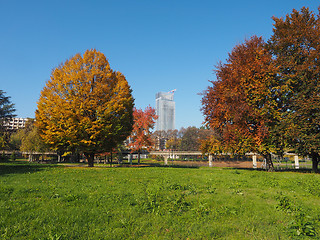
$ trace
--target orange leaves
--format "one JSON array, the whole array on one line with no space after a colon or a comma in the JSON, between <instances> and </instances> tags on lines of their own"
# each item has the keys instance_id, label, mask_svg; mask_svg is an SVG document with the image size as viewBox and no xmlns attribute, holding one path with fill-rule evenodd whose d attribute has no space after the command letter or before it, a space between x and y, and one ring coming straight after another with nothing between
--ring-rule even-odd
<instances>
[{"instance_id":1,"label":"orange leaves","mask_svg":"<svg viewBox=\"0 0 320 240\"><path fill-rule=\"evenodd\" d=\"M78 148L84 152L107 151L126 138L131 132L133 121L132 111L133 107L133 98L131 94L131 90L124 76L120 73L112 70L105 56L101 53L93 49L86 51L83 55L77 54L53 70L50 79L42 91L38 104L38 108L36 112L37 125L41 131L41 135L45 141L55 148Z\"/></svg>"},{"instance_id":2,"label":"orange leaves","mask_svg":"<svg viewBox=\"0 0 320 240\"><path fill-rule=\"evenodd\" d=\"M215 70L217 79L205 92L202 101L206 124L220 134L221 144L236 152L246 149L250 151L257 151L262 152L273 151L279 153L283 152L288 146L293 147L302 154L307 154L313 151L320 152L320 144L319 117L318 113L320 108L319 100L320 92L320 67L319 63L320 43L320 15L316 15L307 8L303 7L300 11L295 10L284 18L273 18L274 22L273 34L266 45L261 38L254 37L233 48L225 64L219 64Z\"/></svg>"},{"instance_id":3,"label":"orange leaves","mask_svg":"<svg viewBox=\"0 0 320 240\"><path fill-rule=\"evenodd\" d=\"M263 139L267 137L268 133L265 123L265 115L263 110L268 107L265 100L269 90L267 81L271 71L271 55L266 52L262 38L254 36L243 44L236 46L229 55L227 63L218 65L215 70L217 78L217 82L212 82L213 86L208 88L204 95L202 102L203 106L202 110L205 116L206 123L213 129L221 133L222 140L225 146L235 152L244 151L249 151L256 148L263 143Z\"/></svg>"},{"instance_id":4,"label":"orange leaves","mask_svg":"<svg viewBox=\"0 0 320 240\"><path fill-rule=\"evenodd\" d=\"M152 145L151 138L151 129L153 129L156 120L158 116L155 113L155 109L149 106L143 111L142 109L138 109L134 108L133 114L134 120L133 130L131 136L129 137L133 140L132 141L129 145L134 150L139 150L143 148L143 147L147 148L151 146Z\"/></svg>"}]
</instances>

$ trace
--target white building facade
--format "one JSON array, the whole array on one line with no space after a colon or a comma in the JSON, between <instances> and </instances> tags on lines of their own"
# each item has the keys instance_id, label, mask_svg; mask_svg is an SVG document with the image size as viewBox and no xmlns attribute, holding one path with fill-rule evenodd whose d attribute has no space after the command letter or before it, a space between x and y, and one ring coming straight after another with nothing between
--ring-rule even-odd
<instances>
[{"instance_id":1,"label":"white building facade","mask_svg":"<svg viewBox=\"0 0 320 240\"><path fill-rule=\"evenodd\" d=\"M12 118L10 119L4 123L4 127L9 130L15 130L19 129L24 128L26 123L28 119L29 118Z\"/></svg>"},{"instance_id":2,"label":"white building facade","mask_svg":"<svg viewBox=\"0 0 320 240\"><path fill-rule=\"evenodd\" d=\"M167 93L163 92L160 92L156 94L156 114L158 115L158 119L156 121L156 130L158 131L165 130L163 131L171 130L175 129L175 111L174 92L172 91Z\"/></svg>"}]
</instances>

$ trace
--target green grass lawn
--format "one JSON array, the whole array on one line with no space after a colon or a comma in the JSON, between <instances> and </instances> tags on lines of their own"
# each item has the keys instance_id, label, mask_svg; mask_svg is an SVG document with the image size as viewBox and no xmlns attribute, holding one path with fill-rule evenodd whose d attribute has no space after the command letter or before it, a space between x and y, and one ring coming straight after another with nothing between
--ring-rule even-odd
<instances>
[{"instance_id":1,"label":"green grass lawn","mask_svg":"<svg viewBox=\"0 0 320 240\"><path fill-rule=\"evenodd\" d=\"M0 239L310 239L320 239L320 174L281 172L270 173L262 171L213 168L133 167L68 167L53 165L17 162L13 163L0 163Z\"/></svg>"}]
</instances>

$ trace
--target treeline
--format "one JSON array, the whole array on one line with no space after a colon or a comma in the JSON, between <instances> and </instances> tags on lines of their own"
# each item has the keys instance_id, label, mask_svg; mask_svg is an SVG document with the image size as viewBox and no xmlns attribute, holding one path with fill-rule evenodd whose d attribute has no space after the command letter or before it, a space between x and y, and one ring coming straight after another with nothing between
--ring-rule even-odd
<instances>
[{"instance_id":1,"label":"treeline","mask_svg":"<svg viewBox=\"0 0 320 240\"><path fill-rule=\"evenodd\" d=\"M201 151L201 144L212 135L211 130L202 127L198 128L193 126L191 127L183 128L183 126L180 130L174 129L176 130L160 131L155 131L152 135L153 142L154 146L154 149L161 150L167 149L168 150L192 151Z\"/></svg>"},{"instance_id":2,"label":"treeline","mask_svg":"<svg viewBox=\"0 0 320 240\"><path fill-rule=\"evenodd\" d=\"M159 149L198 150L208 153L217 153L226 152L240 155L249 152L259 153L266 158L268 169L273 170L271 154L282 155L289 150L312 158L313 170L317 172L320 159L320 16L304 7L300 11L294 10L284 18L273 17L274 25L272 36L265 42L262 37L254 36L233 48L225 63L219 63L214 70L217 78L203 93L202 108L207 129L188 128L164 133L151 133L156 118L154 110L147 108L143 111L135 108L131 88L123 74L110 68L110 64L104 54L94 49L88 50L82 55L78 53L53 69L50 77L42 91L38 103L35 122L14 134L5 130L4 122L14 116L14 106L4 92L0 90L0 149L15 148L20 144L20 148L24 146L35 151L44 148L59 152L81 153L86 156L89 166L93 166L93 161L96 154L115 151L129 136L133 142L129 144L136 151L150 147L152 137L166 140L159 143Z\"/></svg>"},{"instance_id":3,"label":"treeline","mask_svg":"<svg viewBox=\"0 0 320 240\"><path fill-rule=\"evenodd\" d=\"M273 35L265 42L262 37L254 36L233 48L225 63L219 63L214 70L217 80L211 82L210 86L203 92L202 109L206 124L216 133L203 146L204 151L213 153L224 152L230 152L241 154L248 152L258 152L266 158L269 169L273 171L273 164L271 158L271 152L281 156L285 151L293 151L301 155L311 156L313 164L313 170L317 171L320 158L320 28L320 16L311 11L307 8L303 7L300 11L294 10L283 18L273 17Z\"/></svg>"}]
</instances>

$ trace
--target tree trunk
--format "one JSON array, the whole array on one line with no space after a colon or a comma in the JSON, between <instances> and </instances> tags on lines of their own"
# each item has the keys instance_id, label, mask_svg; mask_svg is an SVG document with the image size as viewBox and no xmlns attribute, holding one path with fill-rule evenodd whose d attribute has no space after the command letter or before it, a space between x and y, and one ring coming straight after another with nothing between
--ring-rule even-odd
<instances>
[{"instance_id":1,"label":"tree trunk","mask_svg":"<svg viewBox=\"0 0 320 240\"><path fill-rule=\"evenodd\" d=\"M113 159L112 150L110 152L110 166L112 166Z\"/></svg>"},{"instance_id":2,"label":"tree trunk","mask_svg":"<svg viewBox=\"0 0 320 240\"><path fill-rule=\"evenodd\" d=\"M88 163L88 167L93 167L94 165L94 153L85 153L85 155L87 159Z\"/></svg>"},{"instance_id":3,"label":"tree trunk","mask_svg":"<svg viewBox=\"0 0 320 240\"><path fill-rule=\"evenodd\" d=\"M318 167L320 157L318 153L313 152L311 153L312 163L312 170L314 173L318 173L319 172Z\"/></svg>"},{"instance_id":4,"label":"tree trunk","mask_svg":"<svg viewBox=\"0 0 320 240\"><path fill-rule=\"evenodd\" d=\"M267 153L263 155L266 160L266 166L267 170L271 172L274 171L274 167L271 157L271 153Z\"/></svg>"},{"instance_id":5,"label":"tree trunk","mask_svg":"<svg viewBox=\"0 0 320 240\"><path fill-rule=\"evenodd\" d=\"M79 163L80 161L80 157L79 153L75 152L77 151L72 151L71 158L71 162L75 163Z\"/></svg>"},{"instance_id":6,"label":"tree trunk","mask_svg":"<svg viewBox=\"0 0 320 240\"><path fill-rule=\"evenodd\" d=\"M138 166L140 163L140 158L141 150L139 148L138 153Z\"/></svg>"},{"instance_id":7,"label":"tree trunk","mask_svg":"<svg viewBox=\"0 0 320 240\"><path fill-rule=\"evenodd\" d=\"M122 153L120 149L118 152L118 164L122 164L122 159L123 161L122 157Z\"/></svg>"}]
</instances>

